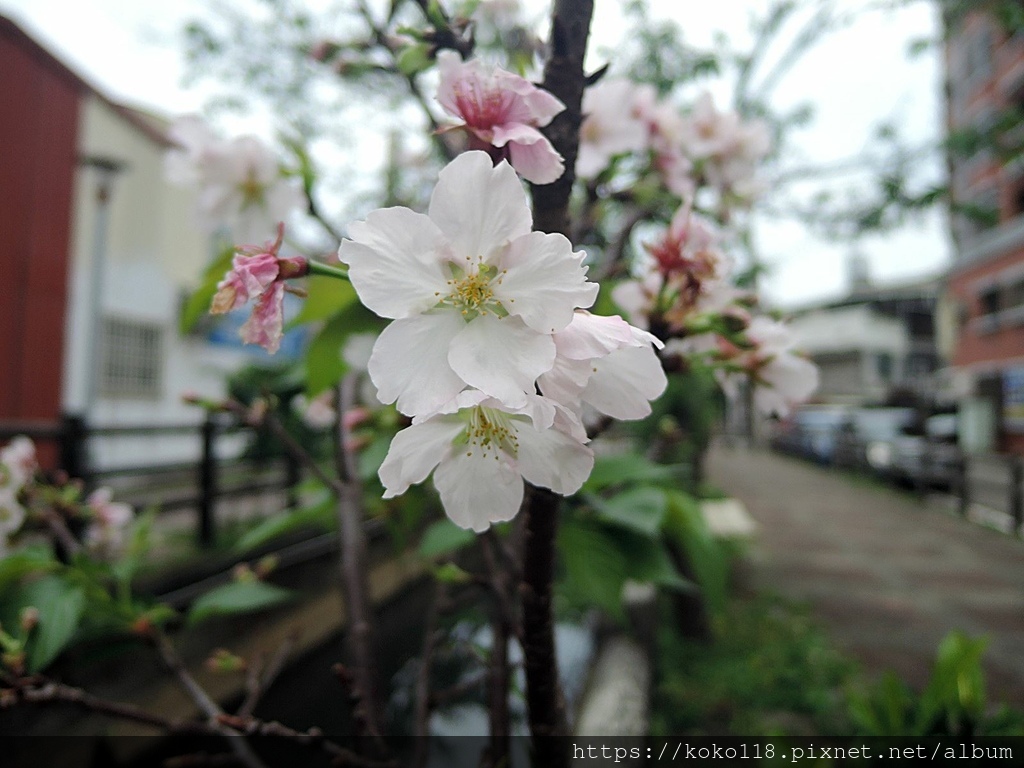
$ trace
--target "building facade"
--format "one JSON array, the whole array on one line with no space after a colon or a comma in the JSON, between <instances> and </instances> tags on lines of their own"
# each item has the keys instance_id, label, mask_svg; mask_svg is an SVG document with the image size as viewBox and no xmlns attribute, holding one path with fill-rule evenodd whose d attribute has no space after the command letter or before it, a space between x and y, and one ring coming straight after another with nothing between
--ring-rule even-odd
<instances>
[{"instance_id":1,"label":"building facade","mask_svg":"<svg viewBox=\"0 0 1024 768\"><path fill-rule=\"evenodd\" d=\"M0 16L0 103L6 105L0 131L0 269L5 278L0 311L0 421L54 422L71 413L97 426L198 422L200 415L180 399L186 389L211 397L223 395L225 375L254 358L248 350L214 345L205 337L178 334L179 316L189 287L195 285L213 253L213 243L194 223L192 193L171 186L164 180L164 155L169 146L163 120L114 103L72 71L11 20ZM181 460L195 454L199 445L172 439L135 444L125 438L94 442L92 459L101 466Z\"/></svg>"},{"instance_id":2,"label":"building facade","mask_svg":"<svg viewBox=\"0 0 1024 768\"><path fill-rule=\"evenodd\" d=\"M952 151L949 160L953 204L951 217L955 258L949 277L947 296L952 334L950 345L951 385L972 414L990 426L986 448L1024 454L1024 156L1016 157L1006 149L1024 144L1024 30L1014 34L982 10L959 10L946 13L947 120L953 137L975 130L999 137L999 143L982 142L973 154Z\"/></svg>"}]
</instances>

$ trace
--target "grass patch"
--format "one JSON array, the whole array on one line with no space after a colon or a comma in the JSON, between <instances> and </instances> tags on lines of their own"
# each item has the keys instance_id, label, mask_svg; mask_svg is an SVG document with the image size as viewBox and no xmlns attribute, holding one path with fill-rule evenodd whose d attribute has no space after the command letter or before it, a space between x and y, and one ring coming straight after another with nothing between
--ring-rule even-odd
<instances>
[{"instance_id":1,"label":"grass patch","mask_svg":"<svg viewBox=\"0 0 1024 768\"><path fill-rule=\"evenodd\" d=\"M845 703L845 688L858 672L856 664L838 652L806 612L777 598L759 596L747 599L732 599L722 615L715 620L715 640L708 644L679 637L670 611L665 612L658 638L658 682L655 693L652 734L656 736L733 734L773 736L834 735L850 732Z\"/></svg>"}]
</instances>

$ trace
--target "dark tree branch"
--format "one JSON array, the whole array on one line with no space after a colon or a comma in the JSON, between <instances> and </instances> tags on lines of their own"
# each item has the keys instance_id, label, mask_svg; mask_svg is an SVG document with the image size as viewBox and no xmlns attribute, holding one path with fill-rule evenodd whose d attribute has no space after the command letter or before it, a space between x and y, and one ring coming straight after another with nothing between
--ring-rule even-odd
<instances>
[{"instance_id":1,"label":"dark tree branch","mask_svg":"<svg viewBox=\"0 0 1024 768\"><path fill-rule=\"evenodd\" d=\"M378 754L387 754L387 749L383 737L383 709L379 692L375 645L375 634L368 582L367 544L358 471L355 454L347 448L352 438L342 416L354 406L358 374L350 373L343 378L336 391L337 427L335 433L335 463L341 486L337 504L341 555L340 566L348 620L347 637L353 660L353 691L356 699L355 714Z\"/></svg>"},{"instance_id":2,"label":"dark tree branch","mask_svg":"<svg viewBox=\"0 0 1024 768\"><path fill-rule=\"evenodd\" d=\"M534 763L549 768L560 768L569 766L569 753L554 737L569 734L560 687L554 637L552 605L556 535L560 500L553 492L530 487L523 514L525 518L524 561L522 586L523 646L527 688L526 694L530 731L533 738ZM546 65L542 86L567 106L545 129L545 133L564 160L566 171L560 179L549 185L532 185L534 229L545 232L570 235L569 203L575 176L574 168L578 152L582 97L586 79L583 66L593 9L593 0L555 0L551 21L550 58Z\"/></svg>"}]
</instances>

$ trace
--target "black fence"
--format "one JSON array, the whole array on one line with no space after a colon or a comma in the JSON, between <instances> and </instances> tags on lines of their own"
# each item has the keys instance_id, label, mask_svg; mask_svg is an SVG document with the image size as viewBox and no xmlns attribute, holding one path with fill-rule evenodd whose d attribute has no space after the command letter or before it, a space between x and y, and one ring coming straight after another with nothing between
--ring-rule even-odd
<instances>
[{"instance_id":1,"label":"black fence","mask_svg":"<svg viewBox=\"0 0 1024 768\"><path fill-rule=\"evenodd\" d=\"M257 435L257 428L210 414L202 422L105 426L88 424L80 415L69 415L58 421L0 421L0 443L23 434L44 446L54 446L56 455L56 468L71 478L79 478L90 488L106 485L114 487L119 499L138 506L155 507L161 512L194 508L197 541L204 547L212 545L216 538L218 501L232 498L251 497L270 492L285 492L289 506L297 505L298 486L302 478L301 465L289 454L256 458L223 458L218 448L224 438L241 434ZM135 463L118 466L96 466L92 460L94 443L97 439L126 438L159 441L163 438L195 436L198 444L195 460L146 464Z\"/></svg>"}]
</instances>

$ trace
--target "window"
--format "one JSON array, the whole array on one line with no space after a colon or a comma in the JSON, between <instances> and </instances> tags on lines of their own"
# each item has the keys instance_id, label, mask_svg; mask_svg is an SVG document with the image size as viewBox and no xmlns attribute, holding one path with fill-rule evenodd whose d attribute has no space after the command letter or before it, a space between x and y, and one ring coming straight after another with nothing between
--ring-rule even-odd
<instances>
[{"instance_id":1,"label":"window","mask_svg":"<svg viewBox=\"0 0 1024 768\"><path fill-rule=\"evenodd\" d=\"M118 397L156 398L161 395L163 331L160 325L117 318L108 317L103 319L101 355L100 390L103 395Z\"/></svg>"}]
</instances>

